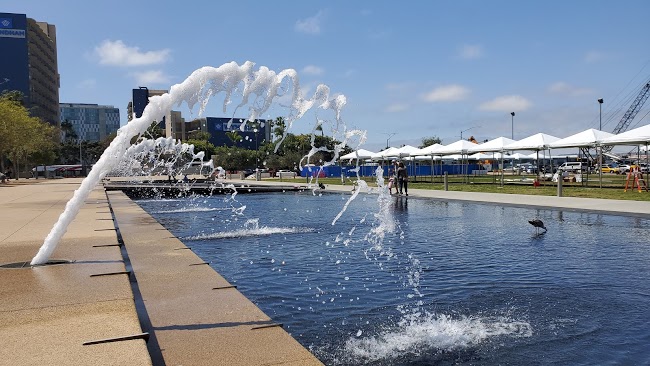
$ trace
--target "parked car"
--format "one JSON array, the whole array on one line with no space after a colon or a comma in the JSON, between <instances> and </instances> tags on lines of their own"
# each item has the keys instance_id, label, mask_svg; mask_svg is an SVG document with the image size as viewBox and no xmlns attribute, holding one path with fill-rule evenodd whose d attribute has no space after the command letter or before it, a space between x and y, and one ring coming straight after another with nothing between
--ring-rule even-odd
<instances>
[{"instance_id":1,"label":"parked car","mask_svg":"<svg viewBox=\"0 0 650 366\"><path fill-rule=\"evenodd\" d=\"M522 163L517 166L518 170L523 173L533 174L537 173L537 166L531 163Z\"/></svg>"},{"instance_id":2,"label":"parked car","mask_svg":"<svg viewBox=\"0 0 650 366\"><path fill-rule=\"evenodd\" d=\"M632 170L640 168L638 166L633 164L634 165L622 164L624 165L619 165L619 170L620 174L625 174L631 171Z\"/></svg>"},{"instance_id":3,"label":"parked car","mask_svg":"<svg viewBox=\"0 0 650 366\"><path fill-rule=\"evenodd\" d=\"M616 174L620 173L620 170L618 166L614 166L610 164L602 164L600 168L600 169L602 172L603 173L612 173L612 174L616 173ZM596 172L600 171L599 170L597 167Z\"/></svg>"},{"instance_id":4,"label":"parked car","mask_svg":"<svg viewBox=\"0 0 650 366\"><path fill-rule=\"evenodd\" d=\"M587 165L582 163L583 162L566 162L561 165L558 169L566 172L572 172L577 173L582 171L586 169Z\"/></svg>"}]
</instances>

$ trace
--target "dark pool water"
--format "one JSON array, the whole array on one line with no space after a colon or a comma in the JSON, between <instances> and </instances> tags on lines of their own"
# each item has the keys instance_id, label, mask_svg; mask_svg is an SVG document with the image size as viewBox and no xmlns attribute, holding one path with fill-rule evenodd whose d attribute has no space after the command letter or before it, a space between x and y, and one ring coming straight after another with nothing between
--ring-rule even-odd
<instances>
[{"instance_id":1,"label":"dark pool water","mask_svg":"<svg viewBox=\"0 0 650 366\"><path fill-rule=\"evenodd\" d=\"M640 218L392 197L379 203L377 195L360 195L333 226L332 222L350 196L335 194L315 195L309 192L206 197L172 200L143 200L138 203L209 263L257 305L328 365L456 365L589 365L650 364L650 260L649 221ZM527 220L540 217L549 231L539 236Z\"/></svg>"}]
</instances>

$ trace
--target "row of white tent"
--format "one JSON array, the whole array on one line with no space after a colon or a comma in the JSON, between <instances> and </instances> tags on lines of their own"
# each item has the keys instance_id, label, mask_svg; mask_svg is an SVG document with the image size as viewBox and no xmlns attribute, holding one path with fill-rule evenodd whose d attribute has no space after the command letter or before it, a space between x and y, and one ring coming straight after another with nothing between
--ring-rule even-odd
<instances>
[{"instance_id":1,"label":"row of white tent","mask_svg":"<svg viewBox=\"0 0 650 366\"><path fill-rule=\"evenodd\" d=\"M409 157L426 159L434 157L448 156L458 154L472 158L479 159L502 158L501 153L519 150L540 151L549 149L566 148L598 148L603 146L620 145L646 145L650 144L650 124L617 135L594 129L589 129L562 139L557 137L542 133L538 133L529 137L516 141L503 137L496 138L481 144L477 144L464 140L460 140L448 145L435 144L421 149L408 145L398 148L391 147L383 151L375 153L362 149L353 152L342 156L340 160L359 159L367 159L378 160ZM524 157L535 160L537 152L530 155L508 155L507 159L516 159Z\"/></svg>"}]
</instances>

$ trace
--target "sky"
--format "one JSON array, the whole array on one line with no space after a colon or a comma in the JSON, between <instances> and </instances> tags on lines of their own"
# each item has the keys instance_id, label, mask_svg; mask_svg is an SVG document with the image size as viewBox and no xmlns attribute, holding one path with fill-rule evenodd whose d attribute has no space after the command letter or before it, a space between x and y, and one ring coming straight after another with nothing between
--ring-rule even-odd
<instances>
[{"instance_id":1,"label":"sky","mask_svg":"<svg viewBox=\"0 0 650 366\"><path fill-rule=\"evenodd\" d=\"M29 0L0 4L0 12L20 13L57 26L58 65L61 78L60 99L61 103L93 103L118 107L126 124L126 109L133 88L168 89L201 67L249 61L277 72L295 68L306 96L321 82L348 99L341 115L348 127L368 131L364 148L375 152L387 146L420 145L424 137L439 137L445 145L473 135L479 142L503 136L517 140L541 132L562 138L600 125L599 98L603 98L602 130L612 132L641 89L650 78L650 52L647 25L650 2L645 0L537 1L498 0L486 1L285 1L277 2L244 0L206 2L200 5L176 1L55 1ZM639 113L630 128L650 123L650 101ZM203 116L225 117L219 102L213 102ZM184 111L185 119L196 117L196 111ZM298 126L294 132L307 132Z\"/></svg>"}]
</instances>

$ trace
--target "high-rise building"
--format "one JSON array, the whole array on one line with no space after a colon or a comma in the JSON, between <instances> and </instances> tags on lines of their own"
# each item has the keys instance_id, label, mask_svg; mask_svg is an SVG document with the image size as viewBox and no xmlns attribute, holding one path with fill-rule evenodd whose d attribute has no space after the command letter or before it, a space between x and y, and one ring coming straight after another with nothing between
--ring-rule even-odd
<instances>
[{"instance_id":1,"label":"high-rise building","mask_svg":"<svg viewBox=\"0 0 650 366\"><path fill-rule=\"evenodd\" d=\"M78 138L84 141L99 141L103 140L109 135L117 131L120 127L120 116L119 109L111 106L92 104L81 104L61 103L60 108L61 123L66 122L70 123Z\"/></svg>"},{"instance_id":2,"label":"high-rise building","mask_svg":"<svg viewBox=\"0 0 650 366\"><path fill-rule=\"evenodd\" d=\"M169 92L166 90L159 90L149 89L146 87L140 87L137 89L132 89L132 98L127 107L127 115L129 123L132 119L141 117L145 108L149 103L149 98L153 96L159 96ZM166 135L168 138L171 134L167 134L166 121L167 119L171 119L171 113L169 113L165 116L163 116L163 120L159 122L158 126L162 129L166 131Z\"/></svg>"},{"instance_id":3,"label":"high-rise building","mask_svg":"<svg viewBox=\"0 0 650 366\"><path fill-rule=\"evenodd\" d=\"M58 71L56 36L56 29L54 25L28 18L24 14L0 13L0 68L0 91L20 91L24 96L25 106L29 109L32 116L38 117L54 125L59 125L59 96L60 78Z\"/></svg>"},{"instance_id":4,"label":"high-rise building","mask_svg":"<svg viewBox=\"0 0 650 366\"><path fill-rule=\"evenodd\" d=\"M252 150L256 149L264 143L271 141L271 125L268 120L259 119L252 122L245 119L222 117L205 117L197 120L205 122L203 124L207 129L211 136L209 141L216 146L237 146ZM241 139L240 141L232 141L228 134L235 131Z\"/></svg>"}]
</instances>

